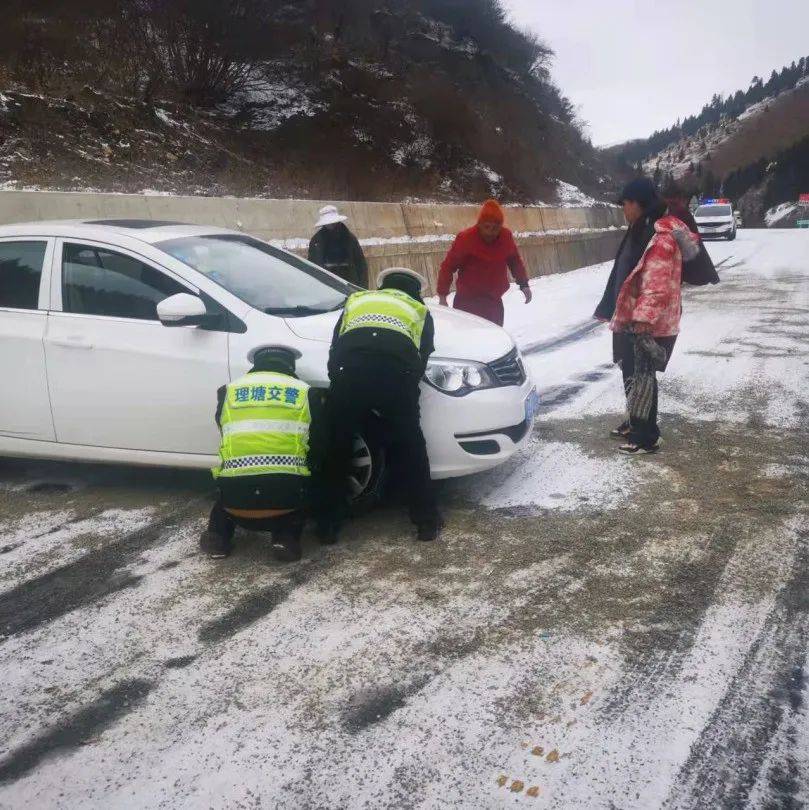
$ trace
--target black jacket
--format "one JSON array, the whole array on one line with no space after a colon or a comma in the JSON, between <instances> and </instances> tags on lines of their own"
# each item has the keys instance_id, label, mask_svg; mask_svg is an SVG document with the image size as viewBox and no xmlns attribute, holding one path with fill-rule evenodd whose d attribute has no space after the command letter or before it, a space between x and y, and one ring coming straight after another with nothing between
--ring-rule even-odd
<instances>
[{"instance_id":1,"label":"black jacket","mask_svg":"<svg viewBox=\"0 0 809 810\"><path fill-rule=\"evenodd\" d=\"M300 509L308 506L312 487L312 479L319 475L327 449L324 413L325 390L310 388L308 397L311 417L309 441L308 465L312 474L312 478L285 473L264 474L231 478L226 477L217 479L222 506L227 509ZM221 386L217 392L216 424L221 429L221 416L226 394L226 386Z\"/></svg>"},{"instance_id":2,"label":"black jacket","mask_svg":"<svg viewBox=\"0 0 809 810\"><path fill-rule=\"evenodd\" d=\"M682 283L695 286L703 286L709 284L717 284L720 280L712 260L705 247L704 243L700 239L699 252L696 257L687 262L683 262L682 271ZM669 213L675 216L686 224L692 233L699 235L699 231L696 221L688 208L683 206L669 206Z\"/></svg>"},{"instance_id":3,"label":"black jacket","mask_svg":"<svg viewBox=\"0 0 809 810\"><path fill-rule=\"evenodd\" d=\"M419 350L405 335L390 329L369 328L361 327L340 335L343 313L339 319L334 330L328 363L329 378L333 380L339 368L362 366L368 358L376 359L382 357L405 372L412 373L419 381L424 374L429 356L434 352L434 324L432 316L428 310L423 330ZM421 298L415 298L421 303Z\"/></svg>"},{"instance_id":4,"label":"black jacket","mask_svg":"<svg viewBox=\"0 0 809 810\"><path fill-rule=\"evenodd\" d=\"M346 281L364 289L368 289L368 266L363 252L358 240L343 223L339 223L334 230L324 227L318 230L309 242L308 259L314 263L336 274Z\"/></svg>"}]
</instances>

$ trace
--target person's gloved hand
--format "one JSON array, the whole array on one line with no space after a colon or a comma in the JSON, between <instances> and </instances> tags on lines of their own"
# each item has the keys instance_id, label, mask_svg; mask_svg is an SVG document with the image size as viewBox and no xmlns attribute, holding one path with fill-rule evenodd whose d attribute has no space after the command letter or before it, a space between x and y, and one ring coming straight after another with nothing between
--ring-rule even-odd
<instances>
[{"instance_id":1,"label":"person's gloved hand","mask_svg":"<svg viewBox=\"0 0 809 810\"><path fill-rule=\"evenodd\" d=\"M532 292L529 286L527 285L520 288L524 295L526 304L530 303L532 299Z\"/></svg>"},{"instance_id":2,"label":"person's gloved hand","mask_svg":"<svg viewBox=\"0 0 809 810\"><path fill-rule=\"evenodd\" d=\"M439 304L442 306L448 306L447 296L445 295L439 295Z\"/></svg>"}]
</instances>

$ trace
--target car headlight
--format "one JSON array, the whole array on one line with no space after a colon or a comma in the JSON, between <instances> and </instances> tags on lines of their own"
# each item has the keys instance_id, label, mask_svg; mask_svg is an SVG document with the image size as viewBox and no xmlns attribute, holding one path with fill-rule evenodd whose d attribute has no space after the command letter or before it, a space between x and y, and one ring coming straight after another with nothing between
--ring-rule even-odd
<instances>
[{"instance_id":1,"label":"car headlight","mask_svg":"<svg viewBox=\"0 0 809 810\"><path fill-rule=\"evenodd\" d=\"M464 396L472 391L495 387L499 384L486 364L473 361L466 361L437 358L431 358L428 362L425 374L425 380L432 386L443 393L453 396Z\"/></svg>"}]
</instances>

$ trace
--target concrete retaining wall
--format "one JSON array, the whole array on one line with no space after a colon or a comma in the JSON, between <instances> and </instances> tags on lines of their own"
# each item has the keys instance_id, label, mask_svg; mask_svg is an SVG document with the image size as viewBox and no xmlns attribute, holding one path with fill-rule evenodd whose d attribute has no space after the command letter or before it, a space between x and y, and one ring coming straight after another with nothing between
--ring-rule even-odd
<instances>
[{"instance_id":1,"label":"concrete retaining wall","mask_svg":"<svg viewBox=\"0 0 809 810\"><path fill-rule=\"evenodd\" d=\"M203 224L242 230L268 240L283 242L294 251L305 254L304 241L310 238L319 208L330 201L284 200L87 193L0 191L0 224L51 219L82 219L143 218ZM433 289L440 264L451 243L451 236L474 223L478 206L355 202L334 202L349 219L349 225L363 244L372 275L389 266L409 266L426 275ZM625 222L619 208L508 207L506 215L508 227L514 232L531 277L567 271L613 258Z\"/></svg>"}]
</instances>

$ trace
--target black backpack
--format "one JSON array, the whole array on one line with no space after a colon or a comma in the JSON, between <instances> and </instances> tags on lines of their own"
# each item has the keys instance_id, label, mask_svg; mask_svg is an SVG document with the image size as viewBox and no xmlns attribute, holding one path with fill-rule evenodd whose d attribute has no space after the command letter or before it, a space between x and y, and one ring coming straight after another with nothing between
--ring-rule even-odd
<instances>
[{"instance_id":1,"label":"black backpack","mask_svg":"<svg viewBox=\"0 0 809 810\"><path fill-rule=\"evenodd\" d=\"M687 262L683 262L682 269L682 283L694 286L703 286L709 284L715 284L719 283L720 279L711 258L706 249L704 244L700 240L699 253L695 258Z\"/></svg>"}]
</instances>

